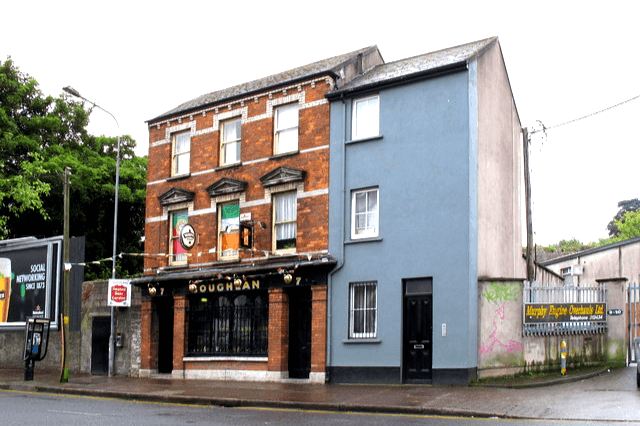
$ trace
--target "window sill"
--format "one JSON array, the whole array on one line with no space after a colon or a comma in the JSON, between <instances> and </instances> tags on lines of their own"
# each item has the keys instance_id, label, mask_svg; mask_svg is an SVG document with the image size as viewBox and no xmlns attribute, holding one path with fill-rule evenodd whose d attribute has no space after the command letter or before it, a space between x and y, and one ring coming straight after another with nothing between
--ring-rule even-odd
<instances>
[{"instance_id":1,"label":"window sill","mask_svg":"<svg viewBox=\"0 0 640 426\"><path fill-rule=\"evenodd\" d=\"M189 267L188 263L182 263L180 264L175 264L159 268L158 267L158 272L163 272L168 271L181 269L185 269Z\"/></svg>"},{"instance_id":2,"label":"window sill","mask_svg":"<svg viewBox=\"0 0 640 426\"><path fill-rule=\"evenodd\" d=\"M277 250L273 253L275 253L275 256L286 257L297 256L297 253L294 248L293 250Z\"/></svg>"},{"instance_id":3,"label":"window sill","mask_svg":"<svg viewBox=\"0 0 640 426\"><path fill-rule=\"evenodd\" d=\"M268 158L271 160L281 158L295 155L299 154L300 151L299 150L295 150L295 151L286 152L284 153L274 154Z\"/></svg>"},{"instance_id":4,"label":"window sill","mask_svg":"<svg viewBox=\"0 0 640 426\"><path fill-rule=\"evenodd\" d=\"M242 162L236 162L238 163L233 163L229 164L221 165L218 167L214 168L214 171L218 171L235 168L241 166L242 164Z\"/></svg>"},{"instance_id":5,"label":"window sill","mask_svg":"<svg viewBox=\"0 0 640 426\"><path fill-rule=\"evenodd\" d=\"M369 339L371 338L365 339L357 339L353 338L355 339L347 339L342 341L343 344L379 344L381 343L381 339Z\"/></svg>"},{"instance_id":6,"label":"window sill","mask_svg":"<svg viewBox=\"0 0 640 426\"><path fill-rule=\"evenodd\" d=\"M352 144L372 141L384 139L382 135L375 135L377 136L372 136L358 139L354 139L345 141L345 144Z\"/></svg>"},{"instance_id":7,"label":"window sill","mask_svg":"<svg viewBox=\"0 0 640 426\"><path fill-rule=\"evenodd\" d=\"M226 361L247 362L268 362L268 357L256 356L257 357L244 356L246 357L236 356L219 356L188 356L183 358L183 361L196 362Z\"/></svg>"},{"instance_id":8,"label":"window sill","mask_svg":"<svg viewBox=\"0 0 640 426\"><path fill-rule=\"evenodd\" d=\"M382 237L368 237L370 238L353 239L345 241L344 244L354 244L372 242L381 242L383 241Z\"/></svg>"},{"instance_id":9,"label":"window sill","mask_svg":"<svg viewBox=\"0 0 640 426\"><path fill-rule=\"evenodd\" d=\"M168 181L176 181L186 179L190 177L192 175L189 173L185 174L168 177L167 180Z\"/></svg>"}]
</instances>

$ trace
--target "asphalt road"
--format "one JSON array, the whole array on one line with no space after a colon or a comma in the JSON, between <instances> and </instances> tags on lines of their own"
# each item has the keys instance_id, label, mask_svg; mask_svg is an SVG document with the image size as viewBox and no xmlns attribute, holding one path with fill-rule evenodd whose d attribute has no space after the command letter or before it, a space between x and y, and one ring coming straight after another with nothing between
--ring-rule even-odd
<instances>
[{"instance_id":1,"label":"asphalt road","mask_svg":"<svg viewBox=\"0 0 640 426\"><path fill-rule=\"evenodd\" d=\"M0 424L9 426L18 425L63 425L67 426L84 425L116 426L135 425L218 425L223 426L279 425L283 426L306 425L332 426L351 425L414 425L447 426L457 425L470 426L517 426L546 425L563 426L584 425L585 421L510 420L409 415L345 413L330 412L274 409L208 407L137 402L89 397L67 396L11 391L0 391ZM589 426L620 424L629 425L634 423L613 421L588 422Z\"/></svg>"}]
</instances>

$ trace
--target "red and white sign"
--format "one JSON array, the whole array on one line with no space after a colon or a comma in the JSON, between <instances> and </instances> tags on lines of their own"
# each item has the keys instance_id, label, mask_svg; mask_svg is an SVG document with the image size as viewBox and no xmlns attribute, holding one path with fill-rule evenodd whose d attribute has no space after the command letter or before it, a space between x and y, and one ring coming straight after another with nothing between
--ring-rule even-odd
<instances>
[{"instance_id":1,"label":"red and white sign","mask_svg":"<svg viewBox=\"0 0 640 426\"><path fill-rule=\"evenodd\" d=\"M108 306L125 307L131 307L131 287L130 280L120 279L109 279L108 288Z\"/></svg>"}]
</instances>

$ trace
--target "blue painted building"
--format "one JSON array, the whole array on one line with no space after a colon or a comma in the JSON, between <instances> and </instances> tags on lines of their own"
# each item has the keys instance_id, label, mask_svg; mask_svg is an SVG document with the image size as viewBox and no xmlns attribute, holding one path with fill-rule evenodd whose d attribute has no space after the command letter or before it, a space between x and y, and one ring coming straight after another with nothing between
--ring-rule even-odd
<instances>
[{"instance_id":1,"label":"blue painted building","mask_svg":"<svg viewBox=\"0 0 640 426\"><path fill-rule=\"evenodd\" d=\"M478 366L478 282L482 280L523 279L527 271L522 255L522 132L498 39L492 38L369 68L365 62L361 66L362 75L327 95L331 104L329 251L339 264L330 275L327 350L328 379L333 382L386 383L467 383L476 377Z\"/></svg>"}]
</instances>

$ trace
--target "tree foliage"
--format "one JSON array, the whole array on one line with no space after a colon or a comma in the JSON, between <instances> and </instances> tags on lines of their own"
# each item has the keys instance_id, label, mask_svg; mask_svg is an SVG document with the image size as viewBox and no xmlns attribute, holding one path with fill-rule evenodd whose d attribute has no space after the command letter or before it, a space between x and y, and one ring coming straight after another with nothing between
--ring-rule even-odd
<instances>
[{"instance_id":1,"label":"tree foliage","mask_svg":"<svg viewBox=\"0 0 640 426\"><path fill-rule=\"evenodd\" d=\"M28 236L49 237L63 234L63 172L66 167L71 167L70 188L70 236L86 236L86 261L95 261L108 258L112 255L115 195L116 157L118 138L89 135L86 129L92 109L85 109L83 104L65 96L55 98L41 94L36 80L21 72L9 57L0 67L0 238L14 238ZM142 252L141 238L144 232L144 211L146 187L146 157L136 157L134 150L137 143L129 136L123 136L120 142L121 153L118 217L117 252ZM124 277L142 273L141 258L124 257L117 262L117 276ZM111 276L111 262L103 262L85 269L86 279L103 279Z\"/></svg>"},{"instance_id":2,"label":"tree foliage","mask_svg":"<svg viewBox=\"0 0 640 426\"><path fill-rule=\"evenodd\" d=\"M637 198L629 200L623 200L618 203L619 211L609 223L607 227L609 233L609 237L619 237L619 228L616 222L620 221L620 222L624 223L625 219L625 214L628 212L636 212L640 210L640 200Z\"/></svg>"}]
</instances>

